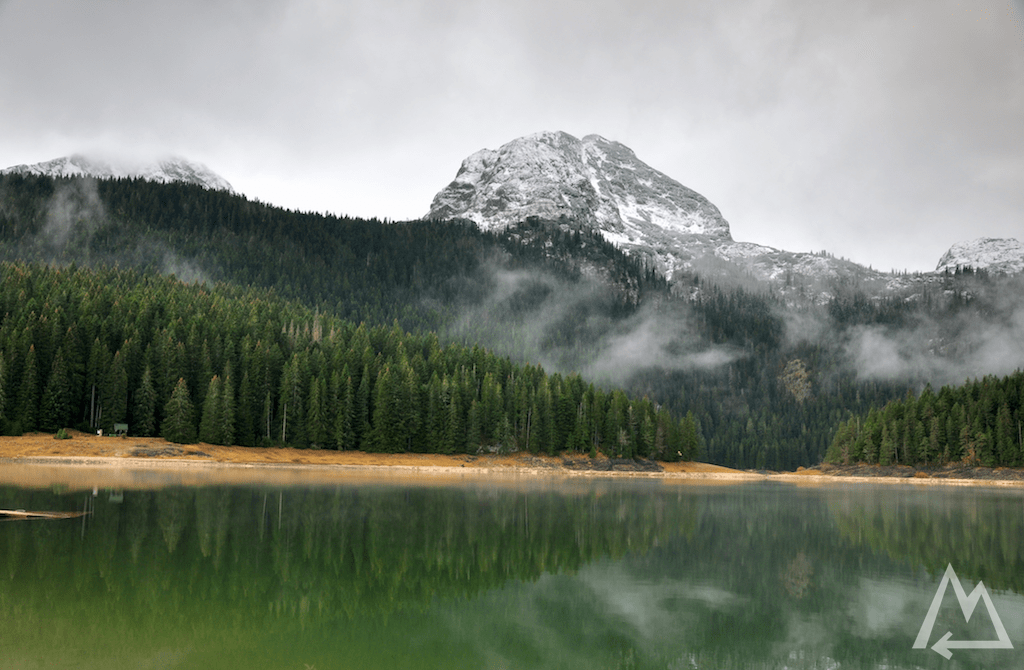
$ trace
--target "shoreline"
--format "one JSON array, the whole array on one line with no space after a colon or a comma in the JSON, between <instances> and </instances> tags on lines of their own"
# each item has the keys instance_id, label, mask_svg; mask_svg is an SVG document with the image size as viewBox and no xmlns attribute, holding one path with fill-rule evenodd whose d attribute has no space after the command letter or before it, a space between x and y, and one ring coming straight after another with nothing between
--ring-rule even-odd
<instances>
[{"instance_id":1,"label":"shoreline","mask_svg":"<svg viewBox=\"0 0 1024 670\"><path fill-rule=\"evenodd\" d=\"M937 476L907 468L896 477L890 470L855 468L804 469L787 473L741 471L704 463L641 463L635 466L603 457L576 456L502 455L383 454L276 448L226 447L206 444L176 445L159 438L126 438L102 437L72 431L71 440L54 440L52 435L39 433L18 437L0 437L0 484L33 487L58 487L74 490L105 488L147 488L181 485L264 483L272 485L326 484L350 481L388 483L504 482L519 485L529 482L615 480L649 480L667 484L734 485L755 482L777 482L798 486L889 485L1024 488L1022 477L993 478L991 469L984 478Z\"/></svg>"}]
</instances>

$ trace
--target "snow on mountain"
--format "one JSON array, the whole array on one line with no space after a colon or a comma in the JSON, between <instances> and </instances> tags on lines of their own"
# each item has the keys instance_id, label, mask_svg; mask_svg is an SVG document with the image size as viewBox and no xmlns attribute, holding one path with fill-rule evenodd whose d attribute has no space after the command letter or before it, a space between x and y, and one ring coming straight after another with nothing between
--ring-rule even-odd
<instances>
[{"instance_id":1,"label":"snow on mountain","mask_svg":"<svg viewBox=\"0 0 1024 670\"><path fill-rule=\"evenodd\" d=\"M1013 238L979 238L974 240L961 242L953 245L940 259L935 272L955 271L957 267L971 267L975 269L984 269L990 272L1010 274L1024 272L1024 244Z\"/></svg>"},{"instance_id":2,"label":"snow on mountain","mask_svg":"<svg viewBox=\"0 0 1024 670\"><path fill-rule=\"evenodd\" d=\"M87 176L104 179L111 178L139 178L160 183L181 182L196 184L208 189L235 192L230 183L204 165L178 157L167 157L149 162L137 162L120 159L106 159L94 156L76 154L31 165L20 165L0 170L0 174L13 173L41 175L55 177L74 177Z\"/></svg>"},{"instance_id":3,"label":"snow on mountain","mask_svg":"<svg viewBox=\"0 0 1024 670\"><path fill-rule=\"evenodd\" d=\"M543 132L514 140L495 150L483 149L464 160L453 182L436 194L426 218L467 218L486 229L505 227L533 216L549 220L568 219L600 230L605 238L624 251L648 257L669 280L679 271L696 269L706 274L746 276L758 281L792 282L795 274L817 280L852 274L874 280L882 275L852 263L824 255L786 252L760 245L733 241L728 224L718 209L703 196L642 162L629 147L593 134L580 139L563 132Z\"/></svg>"}]
</instances>

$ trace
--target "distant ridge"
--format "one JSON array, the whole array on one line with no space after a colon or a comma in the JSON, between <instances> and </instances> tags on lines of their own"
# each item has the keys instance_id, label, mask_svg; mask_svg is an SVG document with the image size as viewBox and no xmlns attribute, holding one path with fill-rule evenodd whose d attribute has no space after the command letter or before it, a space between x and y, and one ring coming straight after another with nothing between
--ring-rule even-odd
<instances>
[{"instance_id":1,"label":"distant ridge","mask_svg":"<svg viewBox=\"0 0 1024 670\"><path fill-rule=\"evenodd\" d=\"M80 154L75 154L29 165L19 165L0 170L0 174L29 174L56 177L76 177L87 176L104 179L119 178L138 178L161 183L180 182L194 184L213 190L219 190L235 193L234 189L228 181L202 164L179 157L166 157L149 162L102 158Z\"/></svg>"},{"instance_id":2,"label":"distant ridge","mask_svg":"<svg viewBox=\"0 0 1024 670\"><path fill-rule=\"evenodd\" d=\"M853 281L870 283L880 292L909 288L914 283L904 275L883 272L825 253L793 252L732 239L729 225L716 206L701 195L641 161L629 147L593 134L580 139L561 131L537 133L512 140L495 150L478 150L463 161L453 181L435 195L426 218L462 218L471 220L483 229L503 228L532 217L553 221L563 220L598 231L610 242L627 253L648 259L670 282L694 272L715 277L770 285L782 293L806 291L822 302L831 299L832 286ZM983 239L956 245L942 258L935 273L919 273L927 281L958 265L1010 274L1024 272L1024 247L1015 239Z\"/></svg>"}]
</instances>

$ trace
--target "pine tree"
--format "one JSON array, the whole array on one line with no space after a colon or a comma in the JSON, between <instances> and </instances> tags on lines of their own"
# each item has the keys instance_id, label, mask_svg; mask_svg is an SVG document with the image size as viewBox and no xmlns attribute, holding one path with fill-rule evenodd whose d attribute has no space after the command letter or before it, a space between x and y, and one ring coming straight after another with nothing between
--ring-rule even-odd
<instances>
[{"instance_id":1,"label":"pine tree","mask_svg":"<svg viewBox=\"0 0 1024 670\"><path fill-rule=\"evenodd\" d=\"M86 372L86 391L89 397L87 418L90 428L96 428L101 410L103 383L104 375L109 368L110 354L97 337L92 344Z\"/></svg>"},{"instance_id":2,"label":"pine tree","mask_svg":"<svg viewBox=\"0 0 1024 670\"><path fill-rule=\"evenodd\" d=\"M346 375L340 396L334 429L334 437L335 445L338 450L348 450L355 449L357 445L353 426L354 404L354 395L351 376Z\"/></svg>"},{"instance_id":3,"label":"pine tree","mask_svg":"<svg viewBox=\"0 0 1024 670\"><path fill-rule=\"evenodd\" d=\"M363 373L356 391L354 398L353 421L354 432L357 448L364 448L367 443L370 430L370 388L368 371L364 369Z\"/></svg>"},{"instance_id":4,"label":"pine tree","mask_svg":"<svg viewBox=\"0 0 1024 670\"><path fill-rule=\"evenodd\" d=\"M150 367L146 365L139 386L135 393L135 403L132 429L135 434L145 437L152 436L156 430L156 419L155 415L156 403L156 396Z\"/></svg>"},{"instance_id":5,"label":"pine tree","mask_svg":"<svg viewBox=\"0 0 1024 670\"><path fill-rule=\"evenodd\" d=\"M127 417L128 389L128 381L124 358L119 350L116 352L104 377L102 396L103 417L101 424L111 431L116 423L124 423Z\"/></svg>"},{"instance_id":6,"label":"pine tree","mask_svg":"<svg viewBox=\"0 0 1024 670\"><path fill-rule=\"evenodd\" d=\"M467 418L467 449L469 453L474 453L480 448L482 440L481 417L481 403L475 399L471 402Z\"/></svg>"},{"instance_id":7,"label":"pine tree","mask_svg":"<svg viewBox=\"0 0 1024 670\"><path fill-rule=\"evenodd\" d=\"M199 431L199 441L210 444L222 444L220 426L222 381L219 376L214 375L209 382L202 407L202 413Z\"/></svg>"},{"instance_id":8,"label":"pine tree","mask_svg":"<svg viewBox=\"0 0 1024 670\"><path fill-rule=\"evenodd\" d=\"M310 447L317 449L325 447L328 441L328 431L326 417L326 385L321 377L313 377L310 383L306 417L308 442Z\"/></svg>"},{"instance_id":9,"label":"pine tree","mask_svg":"<svg viewBox=\"0 0 1024 670\"><path fill-rule=\"evenodd\" d=\"M67 426L69 422L71 413L71 386L65 362L63 348L59 348L54 358L49 378L43 394L42 407L42 413L40 419L40 428L45 431L56 431Z\"/></svg>"},{"instance_id":10,"label":"pine tree","mask_svg":"<svg viewBox=\"0 0 1024 670\"><path fill-rule=\"evenodd\" d=\"M3 357L0 355L0 430L4 429L7 419L7 387L6 366Z\"/></svg>"},{"instance_id":11,"label":"pine tree","mask_svg":"<svg viewBox=\"0 0 1024 670\"><path fill-rule=\"evenodd\" d=\"M194 411L187 384L184 378L180 378L175 386L170 398L164 409L164 418L161 428L162 436L169 441L177 443L195 443L196 435L194 421Z\"/></svg>"},{"instance_id":12,"label":"pine tree","mask_svg":"<svg viewBox=\"0 0 1024 670\"><path fill-rule=\"evenodd\" d=\"M442 453L455 453L464 451L466 446L465 437L465 430L462 413L460 395L456 390L452 389L446 409L446 415L444 429L442 436Z\"/></svg>"},{"instance_id":13,"label":"pine tree","mask_svg":"<svg viewBox=\"0 0 1024 670\"><path fill-rule=\"evenodd\" d=\"M241 381L239 385L236 413L236 441L243 446L256 446L256 432L254 428L255 409L256 405L252 382L248 369L242 375Z\"/></svg>"},{"instance_id":14,"label":"pine tree","mask_svg":"<svg viewBox=\"0 0 1024 670\"><path fill-rule=\"evenodd\" d=\"M889 426L887 423L883 423L882 430L882 435L879 453L879 465L886 466L891 465L896 452L896 445L894 440L890 433Z\"/></svg>"},{"instance_id":15,"label":"pine tree","mask_svg":"<svg viewBox=\"0 0 1024 670\"><path fill-rule=\"evenodd\" d=\"M18 419L22 431L27 432L33 431L37 428L39 399L39 387L36 363L36 352L34 346L30 346L23 366L21 390L19 394L20 406Z\"/></svg>"},{"instance_id":16,"label":"pine tree","mask_svg":"<svg viewBox=\"0 0 1024 670\"><path fill-rule=\"evenodd\" d=\"M398 385L390 365L386 365L379 373L374 388L375 397L371 431L365 447L368 451L390 453L395 453L401 450L400 420L397 394L396 390Z\"/></svg>"},{"instance_id":17,"label":"pine tree","mask_svg":"<svg viewBox=\"0 0 1024 670\"><path fill-rule=\"evenodd\" d=\"M236 404L233 380L231 374L231 364L226 363L224 370L220 392L220 404L219 429L220 445L231 445L235 444L236 428Z\"/></svg>"}]
</instances>

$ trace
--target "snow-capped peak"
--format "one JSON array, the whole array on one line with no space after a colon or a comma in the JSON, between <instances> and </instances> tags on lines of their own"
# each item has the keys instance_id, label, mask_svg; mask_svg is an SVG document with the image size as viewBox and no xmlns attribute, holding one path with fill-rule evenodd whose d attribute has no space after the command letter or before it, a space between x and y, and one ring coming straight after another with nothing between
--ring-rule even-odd
<instances>
[{"instance_id":1,"label":"snow-capped peak","mask_svg":"<svg viewBox=\"0 0 1024 670\"><path fill-rule=\"evenodd\" d=\"M717 208L700 195L640 161L628 147L596 135L585 136L582 140L563 132L543 132L516 139L495 150L483 149L464 160L453 182L434 198L427 218L470 218L483 228L503 227L532 216L555 220L564 215L576 221L590 223L613 235L629 239L650 233L652 228L729 239L729 227Z\"/></svg>"},{"instance_id":2,"label":"snow-capped peak","mask_svg":"<svg viewBox=\"0 0 1024 670\"><path fill-rule=\"evenodd\" d=\"M970 267L976 269L984 269L992 272L1010 274L1024 272L1024 244L1013 238L979 238L974 240L961 242L953 245L940 259L935 272L953 271L958 267Z\"/></svg>"},{"instance_id":3,"label":"snow-capped peak","mask_svg":"<svg viewBox=\"0 0 1024 670\"><path fill-rule=\"evenodd\" d=\"M104 179L115 178L139 178L160 183L181 182L196 184L208 189L235 192L229 182L202 164L179 157L166 157L151 161L138 161L75 154L31 165L20 165L0 170L0 174L13 173L61 177L87 176Z\"/></svg>"}]
</instances>

